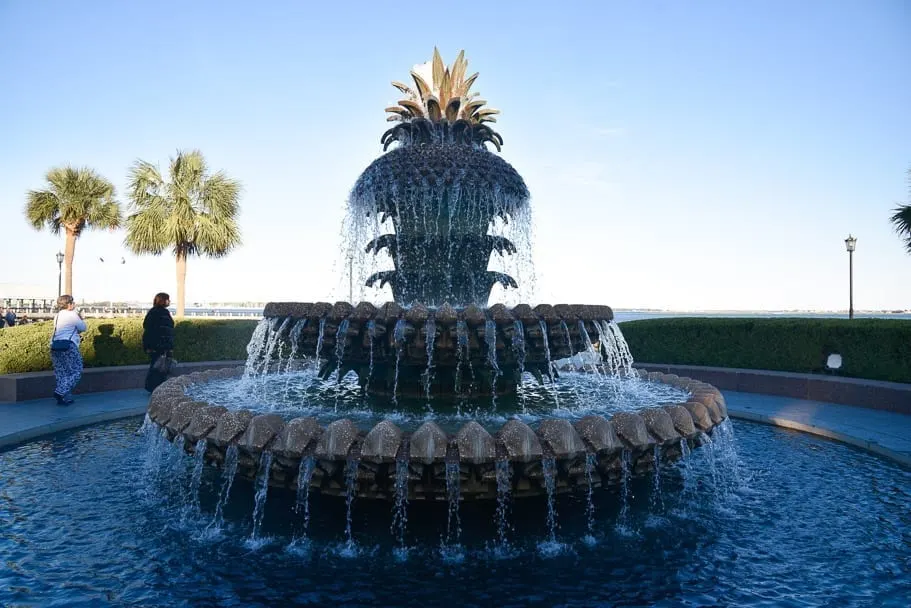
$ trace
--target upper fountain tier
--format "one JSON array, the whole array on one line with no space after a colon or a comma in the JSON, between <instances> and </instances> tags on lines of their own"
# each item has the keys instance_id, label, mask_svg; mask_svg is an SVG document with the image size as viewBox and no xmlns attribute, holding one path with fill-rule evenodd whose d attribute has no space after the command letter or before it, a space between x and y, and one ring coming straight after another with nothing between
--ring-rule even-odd
<instances>
[{"instance_id":1,"label":"upper fountain tier","mask_svg":"<svg viewBox=\"0 0 911 608\"><path fill-rule=\"evenodd\" d=\"M400 146L375 160L359 177L350 195L349 206L353 214L375 218L380 224L391 219L395 233L382 234L365 245L368 252L388 251L395 269L375 273L367 279L367 286L390 284L395 302L406 305L419 302L433 307L448 302L454 305L486 305L493 284L516 288L516 279L506 274L486 270L493 250L503 255L516 253L516 247L508 238L487 234L498 217L505 223L518 221L517 213L528 205L529 193L521 175L508 163L485 147L490 142L499 150L504 140L489 125L499 111L489 108L469 90L477 75L465 77L467 63L462 52L448 69L435 48L430 83L416 69L411 72L416 87L392 82L406 96L387 111L398 124L384 133L381 139L385 150L394 142Z\"/></svg>"}]
</instances>

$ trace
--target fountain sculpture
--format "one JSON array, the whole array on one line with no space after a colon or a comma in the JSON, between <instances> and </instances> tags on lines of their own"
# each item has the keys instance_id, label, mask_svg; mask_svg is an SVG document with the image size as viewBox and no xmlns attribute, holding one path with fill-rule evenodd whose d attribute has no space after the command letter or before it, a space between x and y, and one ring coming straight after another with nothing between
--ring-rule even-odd
<instances>
[{"instance_id":1,"label":"fountain sculpture","mask_svg":"<svg viewBox=\"0 0 911 608\"><path fill-rule=\"evenodd\" d=\"M250 345L248 369L196 373L171 379L154 392L147 415L171 439L212 464L235 467L239 474L298 491L388 499L458 500L557 493L618 483L676 460L701 443L728 417L720 391L698 380L635 370L609 306L486 304L494 284L513 290L519 283L509 274L487 270L493 251L503 256L519 252L516 243L495 228L529 221L527 186L515 169L486 146L500 150L504 139L490 127L497 113L469 91L478 74L466 76L467 61L462 53L448 69L435 49L428 76L412 70L414 86L392 83L405 97L387 111L395 125L380 138L385 152L364 171L351 192L349 210L355 226L374 237L357 245L369 254L388 254L395 269L377 271L367 278L366 286L391 286L393 301L377 307L369 303L270 303ZM361 393L384 396L387 410L395 410L401 398L419 398L431 402L469 395L490 400L514 394L528 372L541 386L560 382L555 361L583 353L588 360L585 372L615 382L663 383L680 389L675 403L615 413L609 418L596 414L542 419L535 430L517 417L492 430L473 420L448 433L431 418L409 433L388 419L364 429L345 416L344 408L326 427L313 417L285 418L276 413L254 414L241 403L212 403L199 397L195 387L213 382L250 382L252 376L298 369L302 365L318 365L318 377L327 383L355 372Z\"/></svg>"}]
</instances>

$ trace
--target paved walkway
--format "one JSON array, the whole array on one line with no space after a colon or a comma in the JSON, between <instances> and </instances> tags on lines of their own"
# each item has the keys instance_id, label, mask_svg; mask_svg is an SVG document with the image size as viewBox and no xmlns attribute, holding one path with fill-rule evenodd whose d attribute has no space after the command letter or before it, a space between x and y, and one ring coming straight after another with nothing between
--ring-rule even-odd
<instances>
[{"instance_id":1,"label":"paved walkway","mask_svg":"<svg viewBox=\"0 0 911 608\"><path fill-rule=\"evenodd\" d=\"M145 413L150 394L142 389L135 389L76 395L74 404L67 406L58 406L53 398L11 403L0 403L0 448L27 441L36 437L78 427Z\"/></svg>"},{"instance_id":2,"label":"paved walkway","mask_svg":"<svg viewBox=\"0 0 911 608\"><path fill-rule=\"evenodd\" d=\"M789 398L723 390L730 415L734 417L769 423L838 440L882 455L911 467L911 416L878 410ZM0 404L0 448L27 441L39 436L73 428L144 413L148 402L148 392L138 389L79 395L75 404L65 407L59 406L51 399Z\"/></svg>"},{"instance_id":3,"label":"paved walkway","mask_svg":"<svg viewBox=\"0 0 911 608\"><path fill-rule=\"evenodd\" d=\"M895 460L907 466L911 466L911 416L892 412L792 398L731 391L722 391L731 417L758 421L823 436L859 447Z\"/></svg>"}]
</instances>

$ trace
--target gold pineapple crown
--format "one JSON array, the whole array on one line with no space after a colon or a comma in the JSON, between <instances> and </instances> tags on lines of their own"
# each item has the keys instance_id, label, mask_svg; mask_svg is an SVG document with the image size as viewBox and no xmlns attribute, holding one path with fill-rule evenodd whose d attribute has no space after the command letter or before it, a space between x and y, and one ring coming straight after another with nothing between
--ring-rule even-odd
<instances>
[{"instance_id":1,"label":"gold pineapple crown","mask_svg":"<svg viewBox=\"0 0 911 608\"><path fill-rule=\"evenodd\" d=\"M429 74L431 84L416 68L410 72L415 84L414 88L393 80L392 85L406 95L397 105L385 108L390 115L387 120L399 123L382 134L381 141L385 151L394 141L406 146L439 143L467 144L482 147L489 142L499 151L503 143L502 137L486 124L496 122L495 116L500 110L484 107L487 102L479 97L477 92L469 92L479 73L465 77L468 63L462 50L449 68L445 66L439 52L435 46Z\"/></svg>"},{"instance_id":2,"label":"gold pineapple crown","mask_svg":"<svg viewBox=\"0 0 911 608\"><path fill-rule=\"evenodd\" d=\"M405 121L423 117L436 123L444 119L450 122L462 119L474 124L496 121L495 115L501 111L484 107L487 102L478 98L479 93L469 91L479 74L477 72L466 78L468 62L465 58L463 49L450 67L446 67L436 46L431 63L432 71L431 84L413 68L410 73L415 84L414 88L395 80L391 84L406 95L396 106L387 107L386 112L391 113L387 121Z\"/></svg>"}]
</instances>

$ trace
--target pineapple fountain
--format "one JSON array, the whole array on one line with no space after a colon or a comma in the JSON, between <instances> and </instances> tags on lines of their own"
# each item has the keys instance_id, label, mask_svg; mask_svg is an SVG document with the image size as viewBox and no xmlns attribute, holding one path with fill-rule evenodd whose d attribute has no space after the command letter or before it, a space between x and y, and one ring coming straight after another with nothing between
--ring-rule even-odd
<instances>
[{"instance_id":1,"label":"pineapple fountain","mask_svg":"<svg viewBox=\"0 0 911 608\"><path fill-rule=\"evenodd\" d=\"M411 71L414 86L393 82L404 98L387 110L394 125L381 136L384 153L358 177L349 199L349 233L360 269L391 262L393 268L376 270L366 277L366 287L391 287L393 301L382 304L270 302L251 342L246 369L191 374L170 379L152 394L146 426L204 463L223 467L228 491L235 474L256 480L263 496L267 487L284 487L304 501L311 491L347 496L349 513L354 496L388 500L400 507L411 500L458 501L544 495L623 484L632 476L648 474L684 456L727 426L724 398L716 388L693 379L636 370L610 307L583 305L486 305L492 288L516 289L520 283L508 273L488 270L493 252L503 256L528 256L529 192L520 174L498 154L504 141L491 127L498 113L469 90L479 74L468 75L463 53L447 68L436 50L426 73ZM560 374L558 362L575 356L584 368Z\"/></svg>"}]
</instances>

